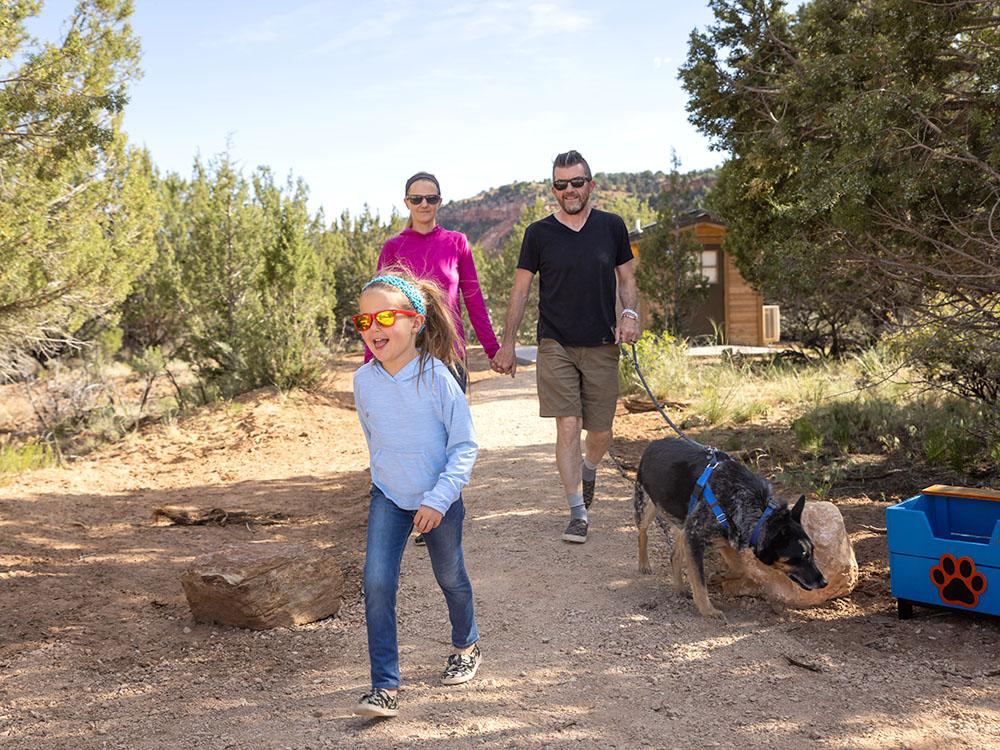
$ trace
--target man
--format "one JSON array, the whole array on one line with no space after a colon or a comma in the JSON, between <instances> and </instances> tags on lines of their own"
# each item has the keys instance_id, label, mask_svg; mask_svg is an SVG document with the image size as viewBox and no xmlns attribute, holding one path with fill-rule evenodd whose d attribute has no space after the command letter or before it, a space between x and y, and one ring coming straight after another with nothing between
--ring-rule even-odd
<instances>
[{"instance_id":1,"label":"man","mask_svg":"<svg viewBox=\"0 0 1000 750\"><path fill-rule=\"evenodd\" d=\"M588 530L588 509L593 499L597 467L610 446L618 391L618 343L635 343L639 334L634 264L625 223L619 216L592 208L588 201L595 186L589 166L578 151L559 154L554 161L552 191L560 207L556 213L530 225L525 232L507 312L502 344L493 361L493 370L513 375L517 370L514 349L534 273L540 274L537 373L540 416L555 418L557 431L556 460L571 516L562 540L575 543L586 542ZM615 283L624 309L616 314ZM587 431L581 463L581 430Z\"/></svg>"}]
</instances>

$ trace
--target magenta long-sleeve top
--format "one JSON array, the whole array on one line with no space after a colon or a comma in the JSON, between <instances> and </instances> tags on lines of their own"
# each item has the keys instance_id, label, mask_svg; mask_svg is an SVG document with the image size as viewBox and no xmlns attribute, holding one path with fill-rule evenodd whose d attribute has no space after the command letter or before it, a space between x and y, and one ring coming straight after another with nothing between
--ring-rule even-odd
<instances>
[{"instance_id":1,"label":"magenta long-sleeve top","mask_svg":"<svg viewBox=\"0 0 1000 750\"><path fill-rule=\"evenodd\" d=\"M408 227L383 245L377 264L379 270L394 264L405 265L416 277L434 280L444 291L459 335L464 343L465 334L461 313L461 304L463 300L473 328L488 357L492 359L500 348L496 338L479 283L472 254L464 234L437 226L429 233L422 234ZM373 354L365 347L365 362L369 361Z\"/></svg>"}]
</instances>

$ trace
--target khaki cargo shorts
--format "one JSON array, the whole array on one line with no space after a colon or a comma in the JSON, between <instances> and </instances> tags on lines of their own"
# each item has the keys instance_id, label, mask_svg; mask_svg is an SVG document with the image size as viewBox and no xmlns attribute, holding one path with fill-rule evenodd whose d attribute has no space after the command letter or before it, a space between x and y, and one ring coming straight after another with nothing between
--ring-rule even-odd
<instances>
[{"instance_id":1,"label":"khaki cargo shorts","mask_svg":"<svg viewBox=\"0 0 1000 750\"><path fill-rule=\"evenodd\" d=\"M540 417L560 417L571 416L582 417L584 430L601 432L611 430L618 397L618 370L619 348L615 343L589 347L565 347L553 339L541 339L538 344L536 370Z\"/></svg>"}]
</instances>

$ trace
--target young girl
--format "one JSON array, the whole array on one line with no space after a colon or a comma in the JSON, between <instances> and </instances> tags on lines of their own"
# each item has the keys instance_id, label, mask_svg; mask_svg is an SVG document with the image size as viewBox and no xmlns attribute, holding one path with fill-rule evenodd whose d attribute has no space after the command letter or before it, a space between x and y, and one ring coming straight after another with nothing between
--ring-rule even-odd
<instances>
[{"instance_id":1,"label":"young girl","mask_svg":"<svg viewBox=\"0 0 1000 750\"><path fill-rule=\"evenodd\" d=\"M398 713L397 694L400 682L396 620L396 599L402 555L411 527L424 534L434 573L447 601L454 650L440 679L446 686L466 682L474 677L481 661L472 592L461 547L464 507L460 491L468 483L478 450L467 400L448 367L455 360L455 324L440 289L430 280L418 280L402 269L392 269L364 285L354 323L374 357L354 373L355 406L369 447L372 482L364 579L364 591L372 689L362 697L354 712L366 716L394 716Z\"/></svg>"}]
</instances>

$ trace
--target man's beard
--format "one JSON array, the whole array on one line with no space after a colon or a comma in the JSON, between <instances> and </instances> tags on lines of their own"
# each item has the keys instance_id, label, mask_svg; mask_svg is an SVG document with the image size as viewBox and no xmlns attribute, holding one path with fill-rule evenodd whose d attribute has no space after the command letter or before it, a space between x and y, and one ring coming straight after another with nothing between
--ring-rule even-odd
<instances>
[{"instance_id":1,"label":"man's beard","mask_svg":"<svg viewBox=\"0 0 1000 750\"><path fill-rule=\"evenodd\" d=\"M583 211L587 205L589 197L581 199L577 198L579 204L577 208L569 208L565 199L561 206L565 213L569 215L575 215Z\"/></svg>"}]
</instances>

